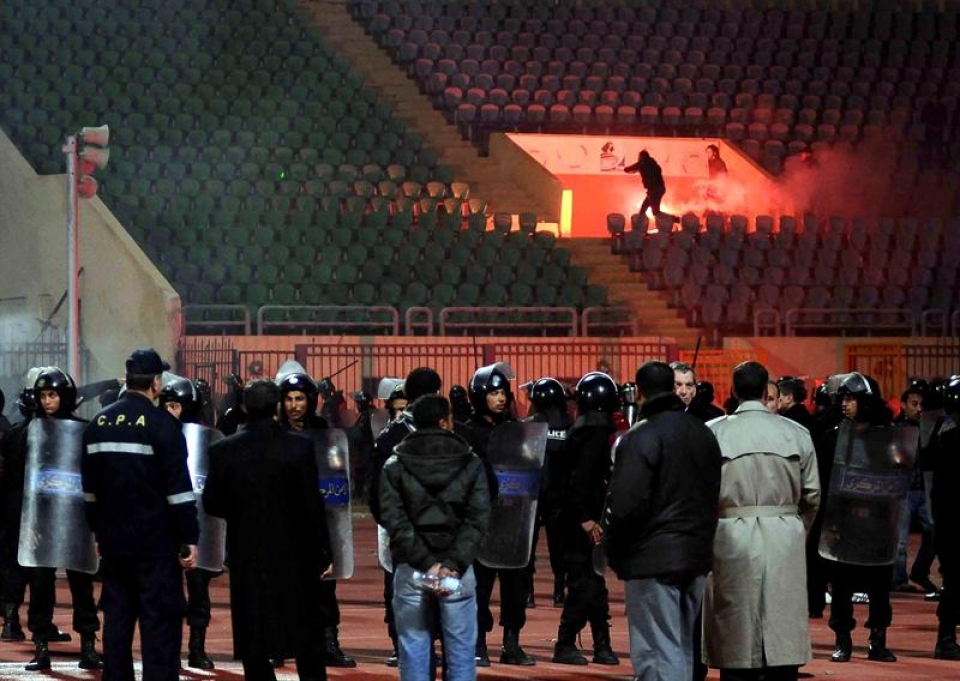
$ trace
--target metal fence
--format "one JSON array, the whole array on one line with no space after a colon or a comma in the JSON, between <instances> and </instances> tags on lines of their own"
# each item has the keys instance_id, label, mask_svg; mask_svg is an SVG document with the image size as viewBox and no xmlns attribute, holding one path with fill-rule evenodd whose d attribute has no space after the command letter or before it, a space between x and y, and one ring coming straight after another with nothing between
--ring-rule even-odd
<instances>
[{"instance_id":1,"label":"metal fence","mask_svg":"<svg viewBox=\"0 0 960 681\"><path fill-rule=\"evenodd\" d=\"M329 377L348 396L361 389L373 394L380 379L384 377L402 377L418 366L431 366L443 377L445 392L454 384L466 385L475 370L480 366L497 361L508 362L517 374L517 385L544 376L552 376L573 384L584 374L605 363L618 382L631 381L638 366L649 359L675 360L678 354L676 344L658 340L612 339L608 341L570 339L565 341L546 340L477 342L470 340L443 339L425 343L393 342L332 342L328 344L298 344L287 350L236 349L227 339L196 341L189 338L183 340L178 356L180 371L192 378L203 378L211 384L218 406L230 391L230 375L236 375L243 380L251 378L254 370L262 371L263 376L274 377L282 361L297 359L314 379ZM518 389L517 396L523 414L526 409L526 394Z\"/></svg>"},{"instance_id":2,"label":"metal fence","mask_svg":"<svg viewBox=\"0 0 960 681\"><path fill-rule=\"evenodd\" d=\"M911 378L918 377L929 379L943 378L960 372L960 338L943 338L940 342L927 344L894 342L890 343L854 343L847 346L845 351L846 357L845 363L847 371L859 371L867 374L876 379L880 385L882 394L889 398L898 396Z\"/></svg>"}]
</instances>

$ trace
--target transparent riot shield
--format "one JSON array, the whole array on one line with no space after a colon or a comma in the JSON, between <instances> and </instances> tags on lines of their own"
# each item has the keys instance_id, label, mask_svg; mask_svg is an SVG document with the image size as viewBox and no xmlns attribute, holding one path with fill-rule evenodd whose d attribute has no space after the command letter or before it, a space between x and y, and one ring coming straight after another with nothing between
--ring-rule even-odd
<instances>
[{"instance_id":1,"label":"transparent riot shield","mask_svg":"<svg viewBox=\"0 0 960 681\"><path fill-rule=\"evenodd\" d=\"M385 430L389 423L389 415L386 409L377 409L370 412L370 428L374 441Z\"/></svg>"},{"instance_id":2,"label":"transparent riot shield","mask_svg":"<svg viewBox=\"0 0 960 681\"><path fill-rule=\"evenodd\" d=\"M897 553L901 510L909 487L919 439L918 429L914 426L868 426L845 420L840 426L830 479L830 485L819 545L819 555L834 561L858 565L875 566L893 564Z\"/></svg>"},{"instance_id":3,"label":"transparent riot shield","mask_svg":"<svg viewBox=\"0 0 960 681\"><path fill-rule=\"evenodd\" d=\"M491 512L487 536L478 554L478 560L487 567L507 569L525 567L530 559L540 485L540 475L545 456L548 425L543 422L508 422L496 426L492 431L488 442L487 459L493 469L498 486L498 493Z\"/></svg>"},{"instance_id":4,"label":"transparent riot shield","mask_svg":"<svg viewBox=\"0 0 960 681\"><path fill-rule=\"evenodd\" d=\"M99 563L93 535L87 523L81 476L82 436L85 422L48 418L35 418L28 427L24 492L17 562L24 567L59 567L91 574L97 571Z\"/></svg>"},{"instance_id":5,"label":"transparent riot shield","mask_svg":"<svg viewBox=\"0 0 960 681\"><path fill-rule=\"evenodd\" d=\"M390 551L390 539L389 534L383 526L377 525L378 553L378 561L382 568L388 572L393 572L393 568L392 555Z\"/></svg>"},{"instance_id":6,"label":"transparent riot shield","mask_svg":"<svg viewBox=\"0 0 960 681\"><path fill-rule=\"evenodd\" d=\"M220 431L194 423L188 423L181 426L186 440L188 452L188 466L192 483L197 499L197 509L200 532L198 547L197 567L206 570L218 572L223 570L226 547L226 522L222 519L207 515L203 506L202 496L209 469L209 446L224 437Z\"/></svg>"},{"instance_id":7,"label":"transparent riot shield","mask_svg":"<svg viewBox=\"0 0 960 681\"><path fill-rule=\"evenodd\" d=\"M313 441L319 476L319 487L324 499L327 523L333 555L333 572L330 579L348 579L352 577L354 569L353 538L350 478L349 449L347 437L344 431L337 429L301 431L297 434L307 437Z\"/></svg>"}]
</instances>

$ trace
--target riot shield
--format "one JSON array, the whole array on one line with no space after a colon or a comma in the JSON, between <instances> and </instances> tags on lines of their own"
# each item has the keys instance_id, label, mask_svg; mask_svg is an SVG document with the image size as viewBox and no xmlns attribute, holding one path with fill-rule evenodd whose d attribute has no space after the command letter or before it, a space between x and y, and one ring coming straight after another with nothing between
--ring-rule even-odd
<instances>
[{"instance_id":1,"label":"riot shield","mask_svg":"<svg viewBox=\"0 0 960 681\"><path fill-rule=\"evenodd\" d=\"M846 420L840 426L830 479L830 485L819 545L819 554L828 560L858 565L888 565L894 562L898 547L901 510L910 484L919 437L916 426L867 426Z\"/></svg>"},{"instance_id":2,"label":"riot shield","mask_svg":"<svg viewBox=\"0 0 960 681\"><path fill-rule=\"evenodd\" d=\"M392 555L390 551L390 539L389 534L384 526L378 525L377 528L378 532L377 536L378 542L378 561L382 568L388 572L393 573L393 568Z\"/></svg>"},{"instance_id":3,"label":"riot shield","mask_svg":"<svg viewBox=\"0 0 960 681\"><path fill-rule=\"evenodd\" d=\"M186 440L188 452L188 466L192 483L197 499L197 509L200 531L198 549L197 567L214 572L222 571L226 547L226 525L223 519L207 515L203 506L202 496L209 469L209 446L224 437L220 431L193 423L188 423L181 426Z\"/></svg>"},{"instance_id":4,"label":"riot shield","mask_svg":"<svg viewBox=\"0 0 960 681\"><path fill-rule=\"evenodd\" d=\"M925 410L921 413L920 422L920 444L921 448L925 448L929 445L936 426L943 415L943 409L932 409L930 410Z\"/></svg>"},{"instance_id":5,"label":"riot shield","mask_svg":"<svg viewBox=\"0 0 960 681\"><path fill-rule=\"evenodd\" d=\"M27 449L18 561L24 567L59 567L91 574L96 572L99 564L93 535L86 520L81 474L82 437L85 422L48 418L36 418L29 424L27 432Z\"/></svg>"},{"instance_id":6,"label":"riot shield","mask_svg":"<svg viewBox=\"0 0 960 681\"><path fill-rule=\"evenodd\" d=\"M378 409L370 411L370 427L374 442L381 433L385 430L389 423L389 413L384 409Z\"/></svg>"},{"instance_id":7,"label":"riot shield","mask_svg":"<svg viewBox=\"0 0 960 681\"><path fill-rule=\"evenodd\" d=\"M352 517L350 483L349 447L347 437L344 431L337 429L299 431L297 434L307 437L313 442L319 477L319 487L324 499L327 524L333 555L333 572L329 579L348 579L352 577L354 568Z\"/></svg>"},{"instance_id":8,"label":"riot shield","mask_svg":"<svg viewBox=\"0 0 960 681\"><path fill-rule=\"evenodd\" d=\"M487 567L505 569L520 568L527 565L530 558L540 485L540 474L545 456L548 425L544 422L506 422L492 429L488 443L487 460L493 469L498 486L498 494L491 511L487 536L478 554L478 560Z\"/></svg>"}]
</instances>

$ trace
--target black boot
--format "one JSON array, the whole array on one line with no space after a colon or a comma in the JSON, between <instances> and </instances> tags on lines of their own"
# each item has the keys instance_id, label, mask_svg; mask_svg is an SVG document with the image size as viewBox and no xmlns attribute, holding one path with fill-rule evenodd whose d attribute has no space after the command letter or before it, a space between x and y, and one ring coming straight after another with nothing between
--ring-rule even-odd
<instances>
[{"instance_id":1,"label":"black boot","mask_svg":"<svg viewBox=\"0 0 960 681\"><path fill-rule=\"evenodd\" d=\"M871 628L870 633L868 649L868 659L873 661L890 662L897 662L897 657L886 647L886 627L881 628Z\"/></svg>"},{"instance_id":2,"label":"black boot","mask_svg":"<svg viewBox=\"0 0 960 681\"><path fill-rule=\"evenodd\" d=\"M613 651L611 645L609 625L606 623L600 626L596 626L592 627L593 638L594 642L594 651L593 662L597 664L613 666L619 665L620 660Z\"/></svg>"},{"instance_id":3,"label":"black boot","mask_svg":"<svg viewBox=\"0 0 960 681\"><path fill-rule=\"evenodd\" d=\"M398 642L396 636L390 636L393 646L391 655L387 658L386 662L386 666L394 668L398 666L399 655L398 654Z\"/></svg>"},{"instance_id":4,"label":"black boot","mask_svg":"<svg viewBox=\"0 0 960 681\"><path fill-rule=\"evenodd\" d=\"M501 651L500 663L504 664L528 666L535 665L536 663L535 659L525 653L519 643L519 629L504 629L502 653Z\"/></svg>"},{"instance_id":5,"label":"black boot","mask_svg":"<svg viewBox=\"0 0 960 681\"><path fill-rule=\"evenodd\" d=\"M206 670L213 670L215 666L208 656L205 650L206 627L201 627L190 627L190 634L188 646L188 667Z\"/></svg>"},{"instance_id":6,"label":"black boot","mask_svg":"<svg viewBox=\"0 0 960 681\"><path fill-rule=\"evenodd\" d=\"M35 643L36 649L35 655L32 660L25 666L25 670L30 671L50 670L51 666L51 660L47 640L39 640Z\"/></svg>"},{"instance_id":7,"label":"black boot","mask_svg":"<svg viewBox=\"0 0 960 681\"><path fill-rule=\"evenodd\" d=\"M99 670L103 669L103 664L102 659L95 649L96 637L95 633L81 633L81 658L78 667L85 670Z\"/></svg>"},{"instance_id":8,"label":"black boot","mask_svg":"<svg viewBox=\"0 0 960 681\"><path fill-rule=\"evenodd\" d=\"M565 602L565 592L564 577L555 577L553 593L553 603L554 607L561 607Z\"/></svg>"},{"instance_id":9,"label":"black boot","mask_svg":"<svg viewBox=\"0 0 960 681\"><path fill-rule=\"evenodd\" d=\"M955 660L960 660L960 647L957 642L954 625L948 625L940 624L938 630L938 636L934 654L935 659Z\"/></svg>"},{"instance_id":10,"label":"black boot","mask_svg":"<svg viewBox=\"0 0 960 681\"><path fill-rule=\"evenodd\" d=\"M587 660L581 653L576 644L576 632L562 621L561 621L558 632L558 636L552 660L555 663L582 666L588 664Z\"/></svg>"},{"instance_id":11,"label":"black boot","mask_svg":"<svg viewBox=\"0 0 960 681\"><path fill-rule=\"evenodd\" d=\"M0 641L24 641L26 637L20 623L18 608L17 604L9 603L5 603L3 607L4 613L4 622L0 636Z\"/></svg>"},{"instance_id":12,"label":"black boot","mask_svg":"<svg viewBox=\"0 0 960 681\"><path fill-rule=\"evenodd\" d=\"M850 632L836 632L836 640L835 649L830 658L831 662L848 662L852 654L852 640Z\"/></svg>"},{"instance_id":13,"label":"black boot","mask_svg":"<svg viewBox=\"0 0 960 681\"><path fill-rule=\"evenodd\" d=\"M478 632L477 643L476 641L475 651L476 667L490 667L490 661L486 641L486 632Z\"/></svg>"},{"instance_id":14,"label":"black boot","mask_svg":"<svg viewBox=\"0 0 960 681\"><path fill-rule=\"evenodd\" d=\"M338 629L335 627L330 627L326 629L325 636L324 662L327 667L350 668L354 668L357 664L355 660L344 653L341 648L338 638Z\"/></svg>"}]
</instances>

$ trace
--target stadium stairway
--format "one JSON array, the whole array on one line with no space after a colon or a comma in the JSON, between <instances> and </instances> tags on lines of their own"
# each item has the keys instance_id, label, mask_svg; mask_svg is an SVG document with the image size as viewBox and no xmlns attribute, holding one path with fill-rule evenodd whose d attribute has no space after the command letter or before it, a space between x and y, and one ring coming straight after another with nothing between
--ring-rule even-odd
<instances>
[{"instance_id":1,"label":"stadium stairway","mask_svg":"<svg viewBox=\"0 0 960 681\"><path fill-rule=\"evenodd\" d=\"M643 336L662 336L675 338L681 349L694 349L698 336L703 336L706 343L709 339L702 330L688 326L680 311L669 307L665 298L658 292L650 289L639 274L631 271L626 261L619 256L611 253L609 238L578 238L571 248L571 264L582 267L587 271L590 282L606 287L610 306L623 306L632 310L639 322L639 333Z\"/></svg>"},{"instance_id":2,"label":"stadium stairway","mask_svg":"<svg viewBox=\"0 0 960 681\"><path fill-rule=\"evenodd\" d=\"M487 200L488 212L501 211L512 213L531 212L548 221L556 221L560 216L551 216L549 210L504 177L497 161L489 157L481 157L475 147L463 139L455 126L450 124L420 91L415 81L406 77L377 44L350 15L343 0L302 0L297 4L301 14L312 21L331 47L350 62L352 69L364 78L367 85L377 90L385 102L389 102L398 117L403 120L409 130L422 136L428 146L440 150L439 162L452 168L457 180L469 184L471 197Z\"/></svg>"}]
</instances>

